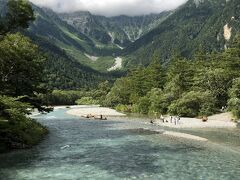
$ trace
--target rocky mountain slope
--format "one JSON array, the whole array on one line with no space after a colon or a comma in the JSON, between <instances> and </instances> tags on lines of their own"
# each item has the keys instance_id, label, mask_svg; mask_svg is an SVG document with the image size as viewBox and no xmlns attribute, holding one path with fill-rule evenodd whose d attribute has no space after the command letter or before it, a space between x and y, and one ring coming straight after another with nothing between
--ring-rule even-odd
<instances>
[{"instance_id":1,"label":"rocky mountain slope","mask_svg":"<svg viewBox=\"0 0 240 180\"><path fill-rule=\"evenodd\" d=\"M136 17L124 16L108 17L93 15L89 12L83 12L79 11L81 12L67 13L59 14L62 20L66 21L70 25L74 27L82 33L91 38L104 44L110 44L108 43L116 44L121 47L124 47L138 39L145 34L156 27L172 13L170 12L163 12L159 14L153 14L142 16L134 16Z\"/></svg>"},{"instance_id":2,"label":"rocky mountain slope","mask_svg":"<svg viewBox=\"0 0 240 180\"><path fill-rule=\"evenodd\" d=\"M49 9L44 8L40 8L36 6L33 6L36 15L36 19L33 23L28 30L27 35L32 38L39 39L35 42L42 43L45 49L49 49L48 45L50 44L55 46L61 50L65 52L68 57L82 64L95 69L99 71L105 71L113 66L115 61L111 54L117 53L121 50L116 46L111 44L109 45L105 45L101 43L95 41L85 35L64 21L62 21L56 13Z\"/></svg>"}]
</instances>

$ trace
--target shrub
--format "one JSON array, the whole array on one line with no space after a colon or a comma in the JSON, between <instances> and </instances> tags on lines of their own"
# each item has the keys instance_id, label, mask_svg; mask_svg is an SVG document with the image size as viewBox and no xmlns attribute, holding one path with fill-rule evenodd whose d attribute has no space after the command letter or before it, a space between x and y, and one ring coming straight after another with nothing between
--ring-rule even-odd
<instances>
[{"instance_id":1,"label":"shrub","mask_svg":"<svg viewBox=\"0 0 240 180\"><path fill-rule=\"evenodd\" d=\"M229 110L231 110L233 114L236 118L240 118L240 78L238 78L234 80L233 85L231 89L229 89L229 94L230 98L228 102L228 106Z\"/></svg>"},{"instance_id":2,"label":"shrub","mask_svg":"<svg viewBox=\"0 0 240 180\"><path fill-rule=\"evenodd\" d=\"M240 98L231 98L228 102L229 111L230 109L232 113L233 113L234 117L238 119L239 117L240 119Z\"/></svg>"},{"instance_id":3,"label":"shrub","mask_svg":"<svg viewBox=\"0 0 240 180\"><path fill-rule=\"evenodd\" d=\"M199 115L206 116L213 114L216 111L214 107L215 107L215 99L210 92L206 91L206 92L195 91L191 91L187 93L184 93L181 98L173 102L169 107L169 113L175 115L190 117L195 117Z\"/></svg>"},{"instance_id":4,"label":"shrub","mask_svg":"<svg viewBox=\"0 0 240 180\"><path fill-rule=\"evenodd\" d=\"M148 114L150 105L151 105L150 99L146 96L141 98L140 99L138 103L137 108L137 109L139 113L144 114Z\"/></svg>"},{"instance_id":5,"label":"shrub","mask_svg":"<svg viewBox=\"0 0 240 180\"><path fill-rule=\"evenodd\" d=\"M95 100L91 97L82 97L82 98L77 100L76 103L79 105L95 105L99 104L97 100Z\"/></svg>"},{"instance_id":6,"label":"shrub","mask_svg":"<svg viewBox=\"0 0 240 180\"><path fill-rule=\"evenodd\" d=\"M115 107L115 108L117 111L124 112L131 112L131 107L127 105L124 105L120 104Z\"/></svg>"},{"instance_id":7,"label":"shrub","mask_svg":"<svg viewBox=\"0 0 240 180\"><path fill-rule=\"evenodd\" d=\"M0 121L0 152L5 151L9 149L19 149L29 147L36 144L40 142L44 136L48 131L46 127L43 126L34 120L30 119L25 115L29 113L29 108L31 108L28 103L23 103L18 101L18 98L14 98L5 96L0 96L0 120L8 120L8 122L6 121Z\"/></svg>"}]
</instances>

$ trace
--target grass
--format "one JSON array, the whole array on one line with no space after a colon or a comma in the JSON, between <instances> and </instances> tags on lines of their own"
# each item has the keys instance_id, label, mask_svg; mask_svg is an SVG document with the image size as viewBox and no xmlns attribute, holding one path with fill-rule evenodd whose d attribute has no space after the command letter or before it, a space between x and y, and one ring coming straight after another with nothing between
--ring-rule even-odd
<instances>
[{"instance_id":1,"label":"grass","mask_svg":"<svg viewBox=\"0 0 240 180\"><path fill-rule=\"evenodd\" d=\"M71 57L77 61L82 64L90 67L98 71L103 72L107 72L108 69L114 65L115 61L114 57L110 56L101 56L95 61L93 61L84 55L85 52L88 54L98 56L94 54L103 51L101 52L108 51L114 51L118 49L115 45L111 44L107 45L99 43L100 42L93 41L96 47L95 51L94 48L89 45L86 41L81 39L81 37L76 34L71 32L66 28L62 26L57 26L70 38L68 39L72 39L80 45L86 51L84 52L82 49L79 49L75 46L71 44L72 43L67 44L59 40L56 40L55 43L58 47L66 51L67 54Z\"/></svg>"}]
</instances>

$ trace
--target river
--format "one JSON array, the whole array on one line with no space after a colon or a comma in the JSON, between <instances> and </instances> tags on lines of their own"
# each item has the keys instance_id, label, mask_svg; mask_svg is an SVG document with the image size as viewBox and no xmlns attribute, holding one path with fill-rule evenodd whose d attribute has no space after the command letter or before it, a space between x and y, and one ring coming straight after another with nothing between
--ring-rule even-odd
<instances>
[{"instance_id":1,"label":"river","mask_svg":"<svg viewBox=\"0 0 240 180\"><path fill-rule=\"evenodd\" d=\"M177 130L208 138L209 142L201 142L167 137L163 135L149 131L139 130L138 127L152 127L151 125L135 120L123 120L117 119L105 121L96 121L86 120L66 114L66 109L59 109L46 115L42 115L36 116L37 120L49 128L50 133L41 144L31 149L15 151L5 154L0 155L0 180L53 180L102 179L158 179L189 180L196 179L237 180L240 176L240 133L239 129L212 129L190 130Z\"/></svg>"}]
</instances>

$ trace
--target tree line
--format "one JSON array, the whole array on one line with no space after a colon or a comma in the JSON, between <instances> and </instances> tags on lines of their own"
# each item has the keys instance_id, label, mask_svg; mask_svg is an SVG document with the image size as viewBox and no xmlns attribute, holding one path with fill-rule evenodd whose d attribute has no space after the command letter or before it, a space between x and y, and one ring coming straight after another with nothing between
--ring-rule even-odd
<instances>
[{"instance_id":1,"label":"tree line","mask_svg":"<svg viewBox=\"0 0 240 180\"><path fill-rule=\"evenodd\" d=\"M99 104L103 106L113 107L120 111L144 114L157 116L161 114L167 114L190 117L207 116L220 112L224 109L232 112L236 118L240 118L240 35L235 37L235 41L231 47L222 52L207 53L201 48L197 51L192 59L187 59L175 53L168 63L164 63L161 59L159 54L155 53L152 59L152 63L146 67L140 66L129 71L127 75L118 79L113 83L106 81L101 83L94 89L84 89L73 91L68 91L56 90L49 94L43 96L43 98L46 103L54 105L65 105L78 104L82 105L91 104Z\"/></svg>"},{"instance_id":2,"label":"tree line","mask_svg":"<svg viewBox=\"0 0 240 180\"><path fill-rule=\"evenodd\" d=\"M176 53L168 63L161 62L160 56L155 53L153 57L152 62L147 68L139 67L130 71L127 76L116 80L113 86L102 103L104 105L114 107L121 111L133 112L152 115L168 114L191 117L202 116L207 116L218 112L226 107L233 113L236 118L240 118L240 35L236 35L235 41L231 47L222 52L205 53L201 48L197 51L192 59L187 59L180 56Z\"/></svg>"}]
</instances>

